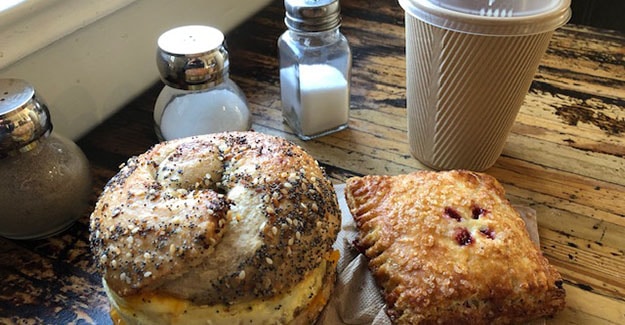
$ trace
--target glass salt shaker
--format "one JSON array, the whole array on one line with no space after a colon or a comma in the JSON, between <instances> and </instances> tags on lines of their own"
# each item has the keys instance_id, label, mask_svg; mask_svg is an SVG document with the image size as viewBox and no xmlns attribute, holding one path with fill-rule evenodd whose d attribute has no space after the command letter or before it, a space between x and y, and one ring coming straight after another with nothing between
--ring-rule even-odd
<instances>
[{"instance_id":1,"label":"glass salt shaker","mask_svg":"<svg viewBox=\"0 0 625 325\"><path fill-rule=\"evenodd\" d=\"M351 65L352 61L351 52L347 39L339 30L341 20L339 0L285 0L286 17L284 22L288 28L280 37L278 41L280 68L280 83L283 118L301 139L308 140L344 129L348 126L350 93Z\"/></svg>"},{"instance_id":2,"label":"glass salt shaker","mask_svg":"<svg viewBox=\"0 0 625 325\"><path fill-rule=\"evenodd\" d=\"M165 84L156 101L154 112L155 131L160 141L217 132L250 130L251 124L251 116L245 95L229 76L229 56L226 48L224 34L219 30L210 26L190 25L175 28L167 31L158 38L157 65L161 79Z\"/></svg>"},{"instance_id":3,"label":"glass salt shaker","mask_svg":"<svg viewBox=\"0 0 625 325\"><path fill-rule=\"evenodd\" d=\"M92 188L88 161L81 149L72 141L52 131L51 117L47 106L28 82L18 79L0 79L0 178L2 182L0 189L0 235L14 239L36 239L52 236L68 228L87 210Z\"/></svg>"}]
</instances>

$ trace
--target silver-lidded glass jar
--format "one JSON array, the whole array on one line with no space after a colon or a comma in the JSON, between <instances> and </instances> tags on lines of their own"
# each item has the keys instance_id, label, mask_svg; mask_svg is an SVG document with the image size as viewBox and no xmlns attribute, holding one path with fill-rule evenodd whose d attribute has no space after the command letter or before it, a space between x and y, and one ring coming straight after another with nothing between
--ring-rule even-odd
<instances>
[{"instance_id":1,"label":"silver-lidded glass jar","mask_svg":"<svg viewBox=\"0 0 625 325\"><path fill-rule=\"evenodd\" d=\"M345 129L348 125L349 114L351 67L352 61L351 52L347 38L338 30L341 24L340 5L338 0L285 0L286 17L284 22L288 28L280 37L278 41L282 111L284 120L302 140L307 140Z\"/></svg>"},{"instance_id":2,"label":"silver-lidded glass jar","mask_svg":"<svg viewBox=\"0 0 625 325\"><path fill-rule=\"evenodd\" d=\"M65 230L86 212L92 190L89 166L87 159L82 151L73 141L53 132L50 113L45 103L28 82L18 79L0 79L0 178L3 184L0 188L0 235L14 239L34 239L48 237Z\"/></svg>"},{"instance_id":3,"label":"silver-lidded glass jar","mask_svg":"<svg viewBox=\"0 0 625 325\"><path fill-rule=\"evenodd\" d=\"M161 79L165 85L155 104L154 114L155 130L160 141L196 135L228 131L240 131L249 130L251 126L251 116L245 95L229 76L229 55L225 45L225 38L222 32L212 26L190 25L171 29L162 34L158 39L158 47L156 60Z\"/></svg>"}]
</instances>

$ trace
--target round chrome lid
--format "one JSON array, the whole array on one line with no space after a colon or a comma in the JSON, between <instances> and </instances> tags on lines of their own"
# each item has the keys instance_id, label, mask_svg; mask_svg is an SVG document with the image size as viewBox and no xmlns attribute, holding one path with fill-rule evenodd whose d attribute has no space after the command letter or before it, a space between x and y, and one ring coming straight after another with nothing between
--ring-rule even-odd
<instances>
[{"instance_id":1,"label":"round chrome lid","mask_svg":"<svg viewBox=\"0 0 625 325\"><path fill-rule=\"evenodd\" d=\"M37 96L34 89L28 82L18 79L0 79L0 157L4 157L17 154L32 149L39 139L50 134L52 127L49 110L43 100Z\"/></svg>"},{"instance_id":2,"label":"round chrome lid","mask_svg":"<svg viewBox=\"0 0 625 325\"><path fill-rule=\"evenodd\" d=\"M196 90L208 88L221 83L228 74L229 68L229 57L226 49L224 33L214 27L198 25L190 25L175 28L167 31L160 36L157 41L158 47L156 59L158 68L162 81L167 85L174 88L188 90Z\"/></svg>"}]
</instances>

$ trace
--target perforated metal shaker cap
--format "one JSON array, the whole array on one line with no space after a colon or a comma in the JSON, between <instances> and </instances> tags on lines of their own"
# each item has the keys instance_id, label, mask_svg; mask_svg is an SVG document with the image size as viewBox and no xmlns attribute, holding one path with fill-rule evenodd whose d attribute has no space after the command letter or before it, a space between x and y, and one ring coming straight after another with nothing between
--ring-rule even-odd
<instances>
[{"instance_id":1,"label":"perforated metal shaker cap","mask_svg":"<svg viewBox=\"0 0 625 325\"><path fill-rule=\"evenodd\" d=\"M180 89L191 90L199 90L214 86L222 82L229 74L229 55L226 48L224 34L219 30L211 26L189 25L171 29L163 33L158 39L158 48L156 58L156 62L162 81L168 86Z\"/></svg>"},{"instance_id":2,"label":"perforated metal shaker cap","mask_svg":"<svg viewBox=\"0 0 625 325\"><path fill-rule=\"evenodd\" d=\"M340 5L338 0L284 0L286 14L285 23L289 29L304 32L311 32L326 31L337 27L341 24Z\"/></svg>"},{"instance_id":3,"label":"perforated metal shaker cap","mask_svg":"<svg viewBox=\"0 0 625 325\"><path fill-rule=\"evenodd\" d=\"M26 81L19 79L0 79L0 158L18 154L29 150L33 148L39 140L48 136L52 130L52 126L50 117L50 113L47 106L41 98L37 96L34 88Z\"/></svg>"}]
</instances>

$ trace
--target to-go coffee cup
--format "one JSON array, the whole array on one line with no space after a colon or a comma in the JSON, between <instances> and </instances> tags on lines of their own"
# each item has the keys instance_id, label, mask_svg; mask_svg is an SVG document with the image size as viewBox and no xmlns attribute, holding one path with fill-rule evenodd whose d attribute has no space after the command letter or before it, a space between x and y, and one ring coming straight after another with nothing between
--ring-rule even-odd
<instances>
[{"instance_id":1,"label":"to-go coffee cup","mask_svg":"<svg viewBox=\"0 0 625 325\"><path fill-rule=\"evenodd\" d=\"M502 152L507 136L526 95L540 61L548 46L554 30L566 23L571 17L570 0L400 0L398 1L405 11L406 29L406 89L409 144L413 155L424 164L435 169L467 169L479 171L491 167Z\"/></svg>"}]
</instances>

